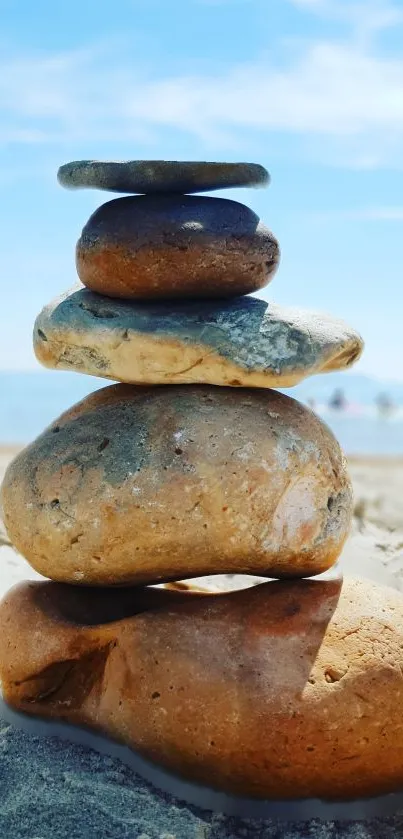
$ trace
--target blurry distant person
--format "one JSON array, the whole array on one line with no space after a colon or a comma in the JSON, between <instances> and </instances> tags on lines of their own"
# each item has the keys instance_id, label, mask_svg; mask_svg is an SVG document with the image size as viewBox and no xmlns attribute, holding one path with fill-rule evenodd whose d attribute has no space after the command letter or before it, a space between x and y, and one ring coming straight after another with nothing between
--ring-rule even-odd
<instances>
[{"instance_id":1,"label":"blurry distant person","mask_svg":"<svg viewBox=\"0 0 403 839\"><path fill-rule=\"evenodd\" d=\"M339 389L336 389L333 394L329 401L329 407L333 410L342 411L346 409L347 405L347 401L344 394L343 390Z\"/></svg>"},{"instance_id":2,"label":"blurry distant person","mask_svg":"<svg viewBox=\"0 0 403 839\"><path fill-rule=\"evenodd\" d=\"M316 401L313 397L309 397L307 402L308 406L314 411L316 406Z\"/></svg>"},{"instance_id":3,"label":"blurry distant person","mask_svg":"<svg viewBox=\"0 0 403 839\"><path fill-rule=\"evenodd\" d=\"M381 393L376 397L375 402L377 406L380 417L387 417L391 415L395 409L395 406L391 398L385 393Z\"/></svg>"}]
</instances>

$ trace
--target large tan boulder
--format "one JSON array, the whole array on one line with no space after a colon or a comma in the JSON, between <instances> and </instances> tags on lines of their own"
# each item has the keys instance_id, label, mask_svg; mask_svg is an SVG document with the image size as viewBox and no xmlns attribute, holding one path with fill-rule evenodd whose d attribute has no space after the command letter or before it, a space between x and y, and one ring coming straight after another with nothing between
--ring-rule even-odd
<instances>
[{"instance_id":1,"label":"large tan boulder","mask_svg":"<svg viewBox=\"0 0 403 839\"><path fill-rule=\"evenodd\" d=\"M275 271L279 261L279 246L274 236L253 211L243 204L225 199L183 195L146 195L114 199L100 206L92 215L84 227L77 244L76 255L77 272L82 282L93 291L112 297L142 299L224 297L251 293L267 285Z\"/></svg>"},{"instance_id":2,"label":"large tan boulder","mask_svg":"<svg viewBox=\"0 0 403 839\"><path fill-rule=\"evenodd\" d=\"M337 560L349 529L352 506L352 492L344 457L330 430L309 410L291 398L270 390L238 390L200 386L146 388L117 385L97 391L69 410L29 446L8 466L1 492L5 526L12 542L38 572L57 581L94 585L159 582L217 573L247 573L279 577L306 576L323 572Z\"/></svg>"},{"instance_id":3,"label":"large tan boulder","mask_svg":"<svg viewBox=\"0 0 403 839\"><path fill-rule=\"evenodd\" d=\"M133 384L164 384L207 383L221 386L286 387L293 386L310 375L351 367L361 354L363 343L359 334L343 322L320 313L278 306L263 300L247 296L229 300L148 303L107 298L81 288L67 293L48 304L37 317L34 329L34 348L38 360L47 367L70 370Z\"/></svg>"},{"instance_id":4,"label":"large tan boulder","mask_svg":"<svg viewBox=\"0 0 403 839\"><path fill-rule=\"evenodd\" d=\"M361 581L291 581L268 583L230 594L212 595L154 590L88 590L48 583L25 583L10 592L0 607L0 676L6 701L24 712L91 726L133 746L138 752L189 779L239 794L268 798L361 798L403 788L403 597L397 592Z\"/></svg>"}]
</instances>

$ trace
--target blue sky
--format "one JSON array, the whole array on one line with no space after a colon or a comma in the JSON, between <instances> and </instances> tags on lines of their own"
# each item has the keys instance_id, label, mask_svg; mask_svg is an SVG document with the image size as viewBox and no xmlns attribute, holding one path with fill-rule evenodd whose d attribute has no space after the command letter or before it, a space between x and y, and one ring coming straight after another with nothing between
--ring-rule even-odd
<instances>
[{"instance_id":1,"label":"blue sky","mask_svg":"<svg viewBox=\"0 0 403 839\"><path fill-rule=\"evenodd\" d=\"M67 192L56 183L58 165L73 159L99 158L114 159L140 158L247 160L263 163L272 175L269 189L229 191L223 195L248 203L277 235L283 252L280 269L263 296L281 303L326 311L350 321L366 338L366 351L357 371L403 380L403 2L330 0L117 0L113 3L85 0L60 4L46 0L0 0L0 178L1 280L0 369L35 369L31 340L33 319L45 303L75 283L74 247L82 227L96 206L114 196L94 191Z\"/></svg>"}]
</instances>

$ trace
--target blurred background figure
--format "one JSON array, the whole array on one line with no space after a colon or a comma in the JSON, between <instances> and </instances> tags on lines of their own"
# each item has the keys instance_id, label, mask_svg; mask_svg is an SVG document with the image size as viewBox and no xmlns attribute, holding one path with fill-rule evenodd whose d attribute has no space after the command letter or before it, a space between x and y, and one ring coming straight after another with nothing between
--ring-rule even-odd
<instances>
[{"instance_id":1,"label":"blurred background figure","mask_svg":"<svg viewBox=\"0 0 403 839\"><path fill-rule=\"evenodd\" d=\"M348 404L346 398L342 389L336 389L331 397L329 401L329 408L333 410L342 411L346 410Z\"/></svg>"},{"instance_id":2,"label":"blurred background figure","mask_svg":"<svg viewBox=\"0 0 403 839\"><path fill-rule=\"evenodd\" d=\"M396 407L393 401L387 393L381 393L376 397L375 401L378 411L380 417L384 418L388 417L396 411Z\"/></svg>"}]
</instances>

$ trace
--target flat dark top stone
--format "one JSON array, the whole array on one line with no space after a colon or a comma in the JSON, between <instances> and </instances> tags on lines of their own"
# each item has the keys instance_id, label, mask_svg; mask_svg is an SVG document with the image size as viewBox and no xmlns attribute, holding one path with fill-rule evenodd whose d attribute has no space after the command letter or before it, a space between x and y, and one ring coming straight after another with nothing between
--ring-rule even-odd
<instances>
[{"instance_id":1,"label":"flat dark top stone","mask_svg":"<svg viewBox=\"0 0 403 839\"><path fill-rule=\"evenodd\" d=\"M187 194L230 188L249 187L262 187L268 185L270 179L269 174L262 165L253 163L231 163L190 161L93 161L85 160L66 163L59 168L57 176L60 184L68 189L91 188L120 193L137 193L141 194L172 193Z\"/></svg>"}]
</instances>

